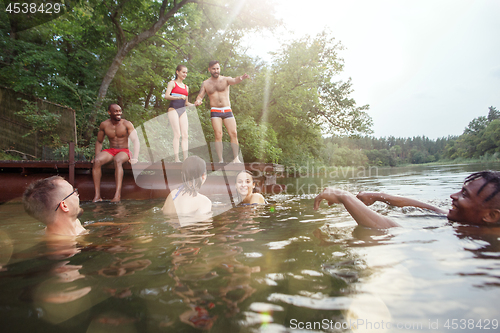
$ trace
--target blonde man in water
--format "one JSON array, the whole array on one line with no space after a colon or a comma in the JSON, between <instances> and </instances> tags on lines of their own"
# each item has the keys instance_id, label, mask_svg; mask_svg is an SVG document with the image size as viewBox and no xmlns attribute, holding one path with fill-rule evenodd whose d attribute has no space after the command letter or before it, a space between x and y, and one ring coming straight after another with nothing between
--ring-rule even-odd
<instances>
[{"instance_id":1,"label":"blonde man in water","mask_svg":"<svg viewBox=\"0 0 500 333\"><path fill-rule=\"evenodd\" d=\"M48 178L38 180L30 184L26 189L23 195L23 201L24 207L27 213L41 222L46 225L45 234L48 236L75 236L89 233L81 224L78 217L84 212L80 205L78 190L60 176L53 176Z\"/></svg>"},{"instance_id":2,"label":"blonde man in water","mask_svg":"<svg viewBox=\"0 0 500 333\"><path fill-rule=\"evenodd\" d=\"M199 93L194 104L196 106L200 106L204 97L208 93L211 109L211 119L215 137L215 148L219 159L219 163L223 163L222 150L222 124L226 127L229 135L234 157L233 162L240 163L238 156L239 148L235 119L231 109L229 95L229 86L239 83L250 76L245 74L236 78L221 76L219 62L217 61L210 61L208 69L212 77L203 82Z\"/></svg>"}]
</instances>

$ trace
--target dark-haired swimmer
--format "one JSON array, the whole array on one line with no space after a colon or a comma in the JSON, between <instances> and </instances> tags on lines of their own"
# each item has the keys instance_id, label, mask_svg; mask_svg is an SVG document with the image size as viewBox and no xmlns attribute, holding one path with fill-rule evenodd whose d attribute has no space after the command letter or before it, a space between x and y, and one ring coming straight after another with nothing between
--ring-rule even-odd
<instances>
[{"instance_id":1,"label":"dark-haired swimmer","mask_svg":"<svg viewBox=\"0 0 500 333\"><path fill-rule=\"evenodd\" d=\"M255 183L253 177L253 176L250 172L245 170L239 173L236 178L236 188L237 192L242 204L265 204L266 202L265 198L259 193L252 193L255 187Z\"/></svg>"},{"instance_id":2,"label":"dark-haired swimmer","mask_svg":"<svg viewBox=\"0 0 500 333\"><path fill-rule=\"evenodd\" d=\"M204 160L197 156L190 156L183 161L182 168L182 176L183 184L178 188L170 192L166 200L162 209L163 213L167 215L173 215L177 214L177 216L196 215L201 215L211 213L212 204L211 200L204 195L200 194L199 190L205 181L207 176L206 169L206 164Z\"/></svg>"},{"instance_id":3,"label":"dark-haired swimmer","mask_svg":"<svg viewBox=\"0 0 500 333\"><path fill-rule=\"evenodd\" d=\"M381 193L371 193L361 192L356 196L348 192L332 188L327 188L314 199L314 210L318 209L322 200L326 200L329 205L339 203L343 205L359 225L374 228L387 228L399 226L396 222L371 210L367 206L379 201L398 207L411 206L430 210L447 216L450 221L459 222L466 224L496 226L500 226L500 172L494 171L481 171L469 175L465 180L461 190L451 195L452 203L451 209L447 212L439 208L412 199Z\"/></svg>"}]
</instances>

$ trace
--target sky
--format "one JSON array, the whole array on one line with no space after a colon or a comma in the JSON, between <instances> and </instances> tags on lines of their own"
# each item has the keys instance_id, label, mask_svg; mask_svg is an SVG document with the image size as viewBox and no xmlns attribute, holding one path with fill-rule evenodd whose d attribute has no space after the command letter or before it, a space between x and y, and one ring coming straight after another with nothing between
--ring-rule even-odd
<instances>
[{"instance_id":1,"label":"sky","mask_svg":"<svg viewBox=\"0 0 500 333\"><path fill-rule=\"evenodd\" d=\"M434 139L451 135L460 135L473 118L488 115L488 107L493 106L500 110L500 0L336 0L275 0L277 17L282 19L286 28L270 33L260 33L247 38L248 55L259 57L266 61L272 61L269 52L277 50L284 41L306 35L313 36L326 29L346 48L338 53L344 60L344 73L338 77L340 81L351 77L354 91L351 96L355 99L358 106L369 104L370 108L368 112L374 121L373 129L375 137L402 137L425 136Z\"/></svg>"}]
</instances>

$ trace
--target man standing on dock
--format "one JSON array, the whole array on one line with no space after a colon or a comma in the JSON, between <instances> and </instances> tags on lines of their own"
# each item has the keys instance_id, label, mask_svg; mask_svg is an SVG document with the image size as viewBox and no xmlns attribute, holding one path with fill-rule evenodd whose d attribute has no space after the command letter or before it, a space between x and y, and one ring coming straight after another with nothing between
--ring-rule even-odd
<instances>
[{"instance_id":1,"label":"man standing on dock","mask_svg":"<svg viewBox=\"0 0 500 333\"><path fill-rule=\"evenodd\" d=\"M93 164L92 172L95 189L95 195L93 202L102 201L100 190L100 186L102 173L101 166L113 161L115 168L115 173L116 191L112 202L119 202L121 199L121 195L123 176L123 163L130 161L131 164L137 164L140 146L137 134L132 123L122 118L122 111L120 106L116 104L111 104L108 109L108 113L110 118L104 121L100 125L95 148L95 157L92 162ZM102 150L102 146L105 136L109 139L110 145L109 149ZM133 144L133 158L131 156L128 145L129 137Z\"/></svg>"},{"instance_id":2,"label":"man standing on dock","mask_svg":"<svg viewBox=\"0 0 500 333\"><path fill-rule=\"evenodd\" d=\"M196 106L200 106L206 93L209 97L211 109L211 119L215 137L215 148L219 159L219 163L223 163L222 150L222 126L224 123L229 135L234 157L233 162L240 163L238 156L239 149L239 145L237 137L236 122L230 106L229 93L229 86L239 83L250 76L245 74L236 78L220 76L220 67L218 61L210 61L208 70L212 76L203 82L198 96L194 104Z\"/></svg>"}]
</instances>

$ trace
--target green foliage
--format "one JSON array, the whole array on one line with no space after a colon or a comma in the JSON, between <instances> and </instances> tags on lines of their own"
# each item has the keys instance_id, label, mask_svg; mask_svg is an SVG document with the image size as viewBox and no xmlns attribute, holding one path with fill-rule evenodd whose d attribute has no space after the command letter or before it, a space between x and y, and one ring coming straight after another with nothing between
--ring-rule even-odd
<instances>
[{"instance_id":1,"label":"green foliage","mask_svg":"<svg viewBox=\"0 0 500 333\"><path fill-rule=\"evenodd\" d=\"M343 47L327 33L300 39L283 45L280 51L275 54L273 65L265 65L245 55L240 43L245 33L257 29L271 29L278 23L274 16L274 6L269 1L215 0L209 2L195 1L180 8L157 33L123 54L120 65L99 110L94 110L100 86L122 46L152 26L161 15L163 1L132 0L107 2L90 0L78 3L66 14L48 23L10 36L11 27L5 24L1 25L0 43L4 46L0 53L0 84L73 108L77 111L78 143L86 145L76 149L89 158L93 156L93 145L88 136L88 129L95 134L99 123L108 117L106 110L108 103L118 103L123 107L124 118L133 122L136 127L148 120L165 112L168 104L162 95L178 64L185 64L190 72L185 82L190 88L190 102L197 94L202 81L208 77L206 69L209 60L220 60L222 75L235 77L247 72L253 78L231 87L231 102L238 124L239 139L246 161L259 161L302 164L314 159L321 162L324 151L322 133L353 135L370 134L371 120L367 113L368 105L358 107L351 97L352 81L341 82L335 78L344 68L338 53ZM337 149L337 154L329 157L328 164L367 164L367 156L355 149L342 147ZM198 109L207 142L213 141L213 133L207 105ZM165 2L167 12L176 2ZM61 147L61 156L68 149ZM229 141L226 132L224 140Z\"/></svg>"},{"instance_id":2,"label":"green foliage","mask_svg":"<svg viewBox=\"0 0 500 333\"><path fill-rule=\"evenodd\" d=\"M26 104L22 110L15 113L23 118L32 126L28 133L24 135L24 137L30 135L37 135L38 140L41 145L52 147L56 147L61 145L60 139L56 131L61 115L52 113L47 110L40 110L36 102L29 101L22 99L18 99Z\"/></svg>"},{"instance_id":3,"label":"green foliage","mask_svg":"<svg viewBox=\"0 0 500 333\"><path fill-rule=\"evenodd\" d=\"M477 159L485 155L485 154L492 155L500 151L500 112L495 109L497 108L490 106L487 118L483 115L472 120L464 131L464 133L453 142L451 142L446 146L444 156L451 159L464 158L473 158Z\"/></svg>"},{"instance_id":4,"label":"green foliage","mask_svg":"<svg viewBox=\"0 0 500 333\"><path fill-rule=\"evenodd\" d=\"M276 134L269 124L261 123L259 126L252 117L247 115L238 118L238 127L239 139L243 155L244 161L248 163L257 161L277 163L281 157L282 151L278 146L278 142Z\"/></svg>"}]
</instances>

